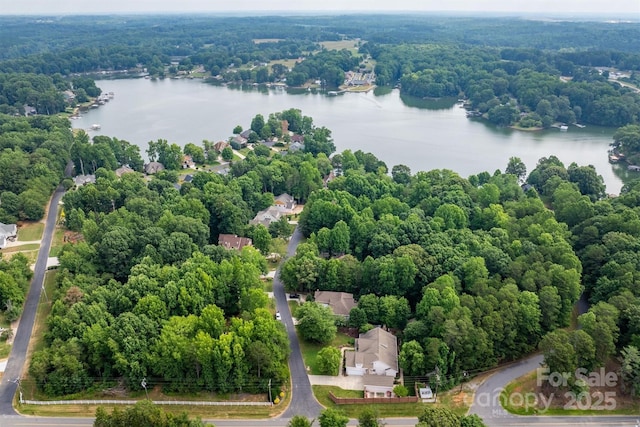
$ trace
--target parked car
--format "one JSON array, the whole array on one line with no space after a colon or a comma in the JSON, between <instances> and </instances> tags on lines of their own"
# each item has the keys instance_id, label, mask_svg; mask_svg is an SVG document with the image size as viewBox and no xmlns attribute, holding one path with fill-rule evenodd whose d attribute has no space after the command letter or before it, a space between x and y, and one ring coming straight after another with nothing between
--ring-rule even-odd
<instances>
[{"instance_id":1,"label":"parked car","mask_svg":"<svg viewBox=\"0 0 640 427\"><path fill-rule=\"evenodd\" d=\"M296 293L291 293L290 295L289 293L289 298L292 299L299 299L300 297L300 295Z\"/></svg>"},{"instance_id":2,"label":"parked car","mask_svg":"<svg viewBox=\"0 0 640 427\"><path fill-rule=\"evenodd\" d=\"M279 311L276 311L276 312L275 316L276 320L281 320L281 315Z\"/></svg>"}]
</instances>

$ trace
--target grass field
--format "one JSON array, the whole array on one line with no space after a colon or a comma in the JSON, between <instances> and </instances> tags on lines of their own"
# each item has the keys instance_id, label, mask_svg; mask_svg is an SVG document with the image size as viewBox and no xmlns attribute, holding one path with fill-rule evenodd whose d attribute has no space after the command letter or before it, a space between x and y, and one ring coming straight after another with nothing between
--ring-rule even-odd
<instances>
[{"instance_id":1,"label":"grass field","mask_svg":"<svg viewBox=\"0 0 640 427\"><path fill-rule=\"evenodd\" d=\"M566 399L566 393L570 392L565 389L554 390L553 394L545 393L543 397L537 383L537 372L535 371L514 380L506 386L500 397L500 401L506 411L518 415L544 415L573 416L608 415L636 415L640 413L640 400L627 397L617 387L607 391L612 394L613 401L605 400L603 391L592 389L586 392L583 398L577 398L575 402ZM583 405L586 409L577 409L579 405ZM550 403L546 410L545 403ZM610 407L613 402L614 407Z\"/></svg>"},{"instance_id":2,"label":"grass field","mask_svg":"<svg viewBox=\"0 0 640 427\"><path fill-rule=\"evenodd\" d=\"M18 240L23 241L30 241L41 240L44 229L44 224L39 222L33 222L31 223L26 223L20 226L18 230Z\"/></svg>"},{"instance_id":3,"label":"grass field","mask_svg":"<svg viewBox=\"0 0 640 427\"><path fill-rule=\"evenodd\" d=\"M358 42L353 40L342 40L340 41L324 41L319 43L326 49L329 50L339 50L346 49L350 51L354 54L357 54L358 48Z\"/></svg>"},{"instance_id":4,"label":"grass field","mask_svg":"<svg viewBox=\"0 0 640 427\"><path fill-rule=\"evenodd\" d=\"M462 399L457 398L457 393L445 393L439 394L439 403L411 403L389 404L361 404L339 405L334 404L329 397L329 391L338 397L348 397L352 398L363 397L363 391L358 391L346 390L333 386L327 386L313 385L312 387L315 396L319 403L328 408L339 409L351 418L358 418L364 409L374 409L382 418L391 417L412 417L419 416L426 407L441 406L446 407L458 415L465 415L469 408Z\"/></svg>"}]
</instances>

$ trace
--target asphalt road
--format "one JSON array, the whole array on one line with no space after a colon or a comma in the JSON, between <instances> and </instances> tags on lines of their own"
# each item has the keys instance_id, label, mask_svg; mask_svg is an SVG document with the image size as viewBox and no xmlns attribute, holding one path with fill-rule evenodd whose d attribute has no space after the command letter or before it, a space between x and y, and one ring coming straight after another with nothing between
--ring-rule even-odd
<instances>
[{"instance_id":1,"label":"asphalt road","mask_svg":"<svg viewBox=\"0 0 640 427\"><path fill-rule=\"evenodd\" d=\"M636 416L606 416L606 412L601 416L546 416L542 415L532 416L515 416L504 410L500 404L500 395L506 385L515 379L540 367L543 360L542 355L535 355L499 370L484 381L477 389L474 397L474 401L470 409L470 413L477 414L482 417L486 425L491 427L512 426L585 426L618 427L627 426L640 427L640 413Z\"/></svg>"},{"instance_id":2,"label":"asphalt road","mask_svg":"<svg viewBox=\"0 0 640 427\"><path fill-rule=\"evenodd\" d=\"M300 346L287 301L283 283L279 280L279 267L273 282L273 290L277 309L281 313L282 319L287 331L290 343L291 352L289 360L289 364L291 376L292 394L292 401L280 418L287 419L291 418L295 415L302 415L311 419L317 418L323 408L314 397L303 359L301 353ZM297 226L288 245L287 253L287 257L293 256L299 243L300 243L304 237Z\"/></svg>"},{"instance_id":3,"label":"asphalt road","mask_svg":"<svg viewBox=\"0 0 640 427\"><path fill-rule=\"evenodd\" d=\"M36 263L29 291L24 306L18 329L15 336L11 351L0 385L0 415L15 415L16 413L12 405L13 399L18 386L17 380L21 377L24 368L26 355L35 319L38 304L43 285L47 262L57 218L58 204L64 192L60 185L56 190L50 202L41 244ZM0 427L4 427L3 418L0 418Z\"/></svg>"}]
</instances>

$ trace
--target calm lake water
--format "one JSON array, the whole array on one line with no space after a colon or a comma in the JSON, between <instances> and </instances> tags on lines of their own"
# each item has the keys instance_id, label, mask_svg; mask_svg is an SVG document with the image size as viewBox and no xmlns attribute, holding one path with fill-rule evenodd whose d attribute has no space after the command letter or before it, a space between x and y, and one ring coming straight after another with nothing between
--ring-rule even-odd
<instances>
[{"instance_id":1,"label":"calm lake water","mask_svg":"<svg viewBox=\"0 0 640 427\"><path fill-rule=\"evenodd\" d=\"M623 168L608 163L607 152L615 129L593 127L579 128L572 126L565 133L555 129L538 132L527 132L498 128L480 120L467 119L463 108L455 105L455 101L427 101L401 96L398 90L381 89L367 93L347 93L334 96L311 92L292 93L282 89L252 88L244 89L210 85L200 80L163 80L130 79L126 80L101 80L96 83L105 92L114 92L115 98L105 105L87 112L72 123L75 128L89 129L92 124L100 124L102 129L88 133L106 135L123 139L140 146L144 158L149 140L165 139L181 146L190 142L201 146L203 140L217 141L227 139L237 124L247 129L256 113L265 116L291 108L299 108L304 115L312 117L316 126L324 126L330 129L338 152L347 149L371 152L390 167L397 164L406 164L414 173L421 170L452 169L464 177L484 171L504 170L510 157L521 157L530 172L541 157L556 156L568 166L572 162L582 165L592 164L603 177L609 193L618 193L629 173Z\"/></svg>"}]
</instances>

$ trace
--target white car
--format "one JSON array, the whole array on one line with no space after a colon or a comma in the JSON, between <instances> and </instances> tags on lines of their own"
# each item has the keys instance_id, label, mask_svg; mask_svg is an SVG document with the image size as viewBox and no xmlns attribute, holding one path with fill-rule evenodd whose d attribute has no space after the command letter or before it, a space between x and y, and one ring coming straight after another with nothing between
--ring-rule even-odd
<instances>
[{"instance_id":1,"label":"white car","mask_svg":"<svg viewBox=\"0 0 640 427\"><path fill-rule=\"evenodd\" d=\"M279 311L277 311L275 315L276 320L281 320L281 315Z\"/></svg>"}]
</instances>

